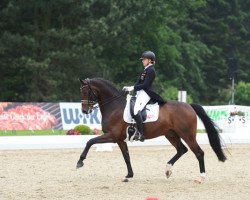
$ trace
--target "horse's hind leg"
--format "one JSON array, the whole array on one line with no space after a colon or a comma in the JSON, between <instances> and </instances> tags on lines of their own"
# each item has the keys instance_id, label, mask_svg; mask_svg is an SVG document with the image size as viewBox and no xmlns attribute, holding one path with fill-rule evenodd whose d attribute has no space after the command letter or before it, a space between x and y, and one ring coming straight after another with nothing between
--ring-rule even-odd
<instances>
[{"instance_id":1,"label":"horse's hind leg","mask_svg":"<svg viewBox=\"0 0 250 200\"><path fill-rule=\"evenodd\" d=\"M168 179L172 173L171 169L175 162L184 154L188 151L188 150L182 142L180 138L176 133L172 131L166 135L165 136L174 147L176 148L177 152L168 162L166 168L166 175Z\"/></svg>"},{"instance_id":2,"label":"horse's hind leg","mask_svg":"<svg viewBox=\"0 0 250 200\"><path fill-rule=\"evenodd\" d=\"M195 138L190 142L186 141L186 142L195 155L199 163L200 173L200 179L195 182L198 182L200 183L205 180L205 168L204 157L204 153L203 151L198 144Z\"/></svg>"},{"instance_id":3,"label":"horse's hind leg","mask_svg":"<svg viewBox=\"0 0 250 200\"><path fill-rule=\"evenodd\" d=\"M127 167L128 173L126 177L124 178L132 178L134 174L132 168L130 160L129 152L128 150L127 143L123 141L118 141L120 142L117 142L120 148L122 153Z\"/></svg>"}]
</instances>

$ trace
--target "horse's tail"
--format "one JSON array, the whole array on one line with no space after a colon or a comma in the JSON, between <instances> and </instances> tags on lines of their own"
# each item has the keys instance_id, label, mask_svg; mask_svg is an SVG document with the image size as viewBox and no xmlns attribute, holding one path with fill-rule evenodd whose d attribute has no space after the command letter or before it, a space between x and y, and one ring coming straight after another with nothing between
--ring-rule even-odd
<instances>
[{"instance_id":1,"label":"horse's tail","mask_svg":"<svg viewBox=\"0 0 250 200\"><path fill-rule=\"evenodd\" d=\"M217 156L220 161L224 162L226 159L226 157L223 152L221 147L221 143L220 139L219 134L214 123L211 118L207 115L204 109L200 105L196 104L190 104L195 111L198 116L202 121L205 127L206 131L208 135L209 142L213 150Z\"/></svg>"}]
</instances>

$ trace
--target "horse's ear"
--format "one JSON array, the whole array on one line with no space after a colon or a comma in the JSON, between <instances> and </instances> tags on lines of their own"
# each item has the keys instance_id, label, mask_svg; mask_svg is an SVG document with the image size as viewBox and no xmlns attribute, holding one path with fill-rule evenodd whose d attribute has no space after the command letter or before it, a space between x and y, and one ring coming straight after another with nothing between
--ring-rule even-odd
<instances>
[{"instance_id":1,"label":"horse's ear","mask_svg":"<svg viewBox=\"0 0 250 200\"><path fill-rule=\"evenodd\" d=\"M84 79L83 81L80 77L79 80L83 85L84 83Z\"/></svg>"}]
</instances>

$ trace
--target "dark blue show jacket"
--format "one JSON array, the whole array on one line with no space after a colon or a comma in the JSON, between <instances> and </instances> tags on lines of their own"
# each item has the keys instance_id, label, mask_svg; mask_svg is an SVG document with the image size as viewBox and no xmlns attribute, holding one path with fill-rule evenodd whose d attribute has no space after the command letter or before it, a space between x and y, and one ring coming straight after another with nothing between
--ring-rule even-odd
<instances>
[{"instance_id":1,"label":"dark blue show jacket","mask_svg":"<svg viewBox=\"0 0 250 200\"><path fill-rule=\"evenodd\" d=\"M144 70L140 76L138 80L134 86L134 90L135 92L140 90L144 90L150 97L153 101L155 101L159 103L159 105L164 105L162 104L166 103L158 94L153 91L152 86L153 82L155 78L156 74L155 69L153 64L145 69Z\"/></svg>"}]
</instances>

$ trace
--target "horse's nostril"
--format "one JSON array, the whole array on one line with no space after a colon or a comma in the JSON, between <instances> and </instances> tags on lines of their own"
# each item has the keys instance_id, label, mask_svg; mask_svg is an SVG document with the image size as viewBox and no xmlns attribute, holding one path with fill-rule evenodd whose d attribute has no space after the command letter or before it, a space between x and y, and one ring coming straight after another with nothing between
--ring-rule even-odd
<instances>
[{"instance_id":1,"label":"horse's nostril","mask_svg":"<svg viewBox=\"0 0 250 200\"><path fill-rule=\"evenodd\" d=\"M82 109L82 113L87 114L88 114L87 111L83 110Z\"/></svg>"}]
</instances>

